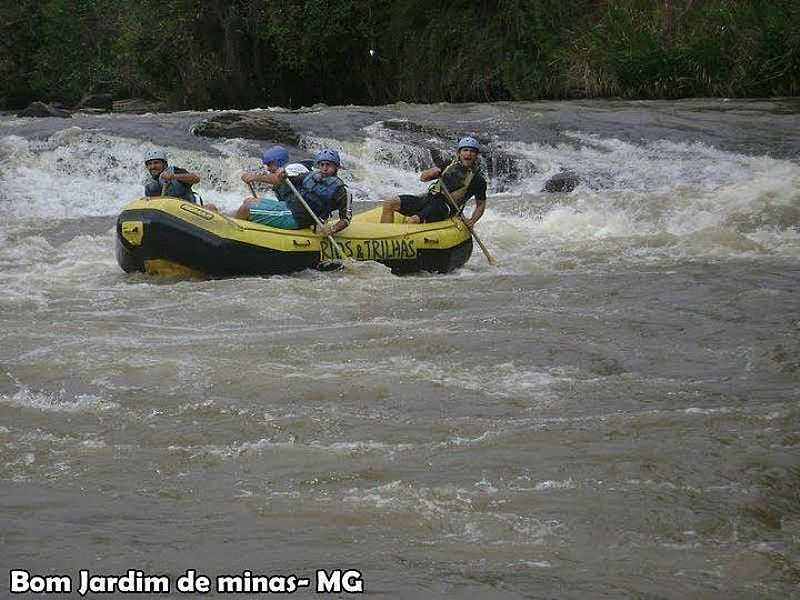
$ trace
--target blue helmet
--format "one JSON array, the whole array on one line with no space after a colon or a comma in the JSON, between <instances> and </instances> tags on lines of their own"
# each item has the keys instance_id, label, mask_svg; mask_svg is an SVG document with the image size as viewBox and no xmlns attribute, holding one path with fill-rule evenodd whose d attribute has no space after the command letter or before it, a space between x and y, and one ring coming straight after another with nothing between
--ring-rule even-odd
<instances>
[{"instance_id":1,"label":"blue helmet","mask_svg":"<svg viewBox=\"0 0 800 600\"><path fill-rule=\"evenodd\" d=\"M476 151L480 151L479 143L475 138L471 137L462 137L458 143L457 151L459 151L464 148L472 148L476 150Z\"/></svg>"},{"instance_id":2,"label":"blue helmet","mask_svg":"<svg viewBox=\"0 0 800 600\"><path fill-rule=\"evenodd\" d=\"M262 154L262 162L266 165L272 162L274 162L278 168L282 168L288 163L289 155L288 151L284 147L277 145L264 150Z\"/></svg>"},{"instance_id":3,"label":"blue helmet","mask_svg":"<svg viewBox=\"0 0 800 600\"><path fill-rule=\"evenodd\" d=\"M341 167L341 163L339 155L337 151L333 149L328 148L324 148L318 152L315 158L315 162L325 161L329 161L335 163L337 167Z\"/></svg>"}]
</instances>

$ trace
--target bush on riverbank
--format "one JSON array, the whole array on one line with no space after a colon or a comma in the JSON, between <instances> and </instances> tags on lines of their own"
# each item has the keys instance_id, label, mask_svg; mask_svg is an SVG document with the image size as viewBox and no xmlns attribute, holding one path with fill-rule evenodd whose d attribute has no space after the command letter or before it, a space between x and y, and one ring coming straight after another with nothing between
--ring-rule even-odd
<instances>
[{"instance_id":1,"label":"bush on riverbank","mask_svg":"<svg viewBox=\"0 0 800 600\"><path fill-rule=\"evenodd\" d=\"M506 100L618 96L627 98L794 95L800 91L800 6L793 0L500 0L496 2L455 1L441 6L420 0L346 0L334 5L318 0L179 0L169 3L152 0L20 0L0 6L1 32L0 77L6 82L0 94L0 105L13 108L36 98L73 104L86 92L112 92L117 98L137 96L163 100L175 107L242 107L276 105L363 103Z\"/></svg>"},{"instance_id":2,"label":"bush on riverbank","mask_svg":"<svg viewBox=\"0 0 800 600\"><path fill-rule=\"evenodd\" d=\"M567 60L568 85L580 95L636 97L737 96L793 95L800 91L800 7L793 1L711 2L658 2L631 0L611 3L596 24L578 36Z\"/></svg>"}]
</instances>

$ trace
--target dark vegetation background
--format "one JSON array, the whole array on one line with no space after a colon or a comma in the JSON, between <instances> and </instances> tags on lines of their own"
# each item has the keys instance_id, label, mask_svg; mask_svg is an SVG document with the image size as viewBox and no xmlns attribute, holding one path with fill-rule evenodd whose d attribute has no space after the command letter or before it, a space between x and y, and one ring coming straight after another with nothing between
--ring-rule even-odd
<instances>
[{"instance_id":1,"label":"dark vegetation background","mask_svg":"<svg viewBox=\"0 0 800 600\"><path fill-rule=\"evenodd\" d=\"M72 105L86 93L111 93L116 98L139 97L163 101L173 108L246 108L271 105L294 107L322 102L327 104L548 99L589 97L670 98L693 96L755 97L796 95L800 89L800 0L454 0L438 4L427 0L340 0L334 3L320 0L3 0L0 4L0 108L18 108L35 99Z\"/></svg>"}]
</instances>

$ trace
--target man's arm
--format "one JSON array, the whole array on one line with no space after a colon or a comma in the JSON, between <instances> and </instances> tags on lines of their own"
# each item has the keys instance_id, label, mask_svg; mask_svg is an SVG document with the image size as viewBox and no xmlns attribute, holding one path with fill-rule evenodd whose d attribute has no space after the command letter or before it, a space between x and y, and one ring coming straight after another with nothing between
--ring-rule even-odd
<instances>
[{"instance_id":1,"label":"man's arm","mask_svg":"<svg viewBox=\"0 0 800 600\"><path fill-rule=\"evenodd\" d=\"M334 235L347 227L350 223L352 215L351 204L351 199L346 187L342 186L338 190L335 197L335 202L338 207L339 220L334 224L330 226L325 225L322 229L317 229L317 233L324 236L330 235Z\"/></svg>"},{"instance_id":2,"label":"man's arm","mask_svg":"<svg viewBox=\"0 0 800 600\"><path fill-rule=\"evenodd\" d=\"M486 205L485 199L482 201L476 200L476 206L470 218L463 220L468 227L472 228L481 217L483 215Z\"/></svg>"},{"instance_id":3,"label":"man's arm","mask_svg":"<svg viewBox=\"0 0 800 600\"><path fill-rule=\"evenodd\" d=\"M171 172L166 170L161 174L160 178L165 182L173 180L177 181L190 186L199 183L200 179L199 175L186 171L183 169L176 168Z\"/></svg>"},{"instance_id":4,"label":"man's arm","mask_svg":"<svg viewBox=\"0 0 800 600\"><path fill-rule=\"evenodd\" d=\"M476 201L476 207L469 219L464 219L465 224L469 227L472 228L483 215L486 207L486 193L487 185L486 180L482 178L475 186L474 194Z\"/></svg>"},{"instance_id":5,"label":"man's arm","mask_svg":"<svg viewBox=\"0 0 800 600\"><path fill-rule=\"evenodd\" d=\"M420 175L420 181L425 182L430 181L436 179L440 176L442 171L437 167L432 167L432 168L422 171Z\"/></svg>"},{"instance_id":6,"label":"man's arm","mask_svg":"<svg viewBox=\"0 0 800 600\"><path fill-rule=\"evenodd\" d=\"M241 179L247 184L258 182L265 183L271 185L277 185L286 177L286 173L284 169L278 169L275 173L265 172L246 172L241 175Z\"/></svg>"}]
</instances>

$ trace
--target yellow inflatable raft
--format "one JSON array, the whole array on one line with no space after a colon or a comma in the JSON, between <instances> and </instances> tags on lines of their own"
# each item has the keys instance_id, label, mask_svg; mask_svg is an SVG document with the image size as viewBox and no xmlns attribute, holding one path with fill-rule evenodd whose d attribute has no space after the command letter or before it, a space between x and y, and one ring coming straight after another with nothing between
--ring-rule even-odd
<instances>
[{"instance_id":1,"label":"yellow inflatable raft","mask_svg":"<svg viewBox=\"0 0 800 600\"><path fill-rule=\"evenodd\" d=\"M186 274L214 277L283 274L323 265L341 259L329 240L320 237L309 228L294 230L280 229L232 218L177 198L155 197L135 200L126 206L117 219L116 259L124 271L171 275ZM458 219L426 224L379 224L381 208L377 207L354 216L352 223L335 238L346 258L359 261L370 260L385 264L398 274L420 271L448 272L460 267L470 258L473 242L467 228Z\"/></svg>"}]
</instances>

